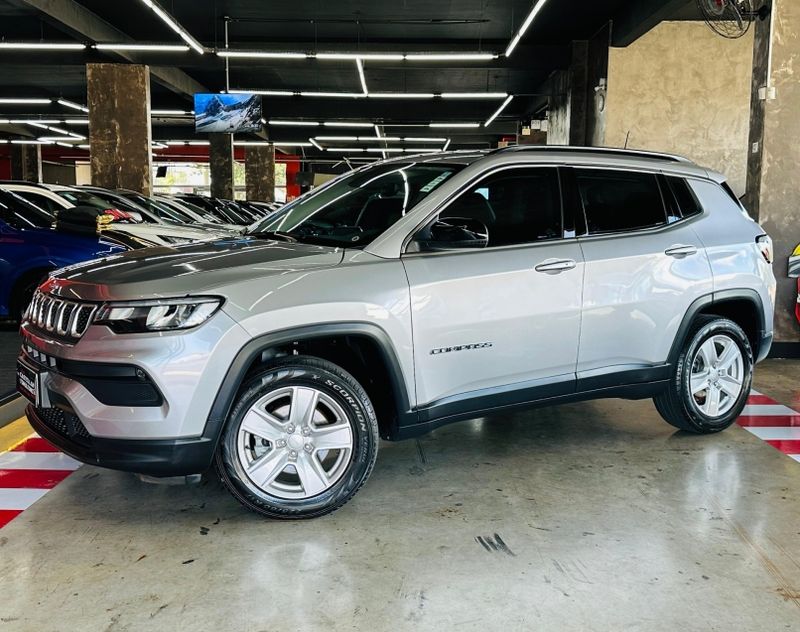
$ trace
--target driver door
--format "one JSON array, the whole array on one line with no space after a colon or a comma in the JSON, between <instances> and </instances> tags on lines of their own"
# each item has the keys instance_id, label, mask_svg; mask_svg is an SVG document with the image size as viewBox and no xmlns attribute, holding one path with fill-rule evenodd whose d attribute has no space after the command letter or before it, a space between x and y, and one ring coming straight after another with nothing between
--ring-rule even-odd
<instances>
[{"instance_id":1,"label":"driver door","mask_svg":"<svg viewBox=\"0 0 800 632\"><path fill-rule=\"evenodd\" d=\"M416 386L419 408L436 408L445 415L465 411L458 408L481 409L574 392L581 313L583 258L569 219L565 227L558 172L556 167L507 167L486 176L459 193L438 215L438 219L465 218L485 224L489 242L482 248L436 246L436 251L408 252L402 258L410 284Z\"/></svg>"}]
</instances>

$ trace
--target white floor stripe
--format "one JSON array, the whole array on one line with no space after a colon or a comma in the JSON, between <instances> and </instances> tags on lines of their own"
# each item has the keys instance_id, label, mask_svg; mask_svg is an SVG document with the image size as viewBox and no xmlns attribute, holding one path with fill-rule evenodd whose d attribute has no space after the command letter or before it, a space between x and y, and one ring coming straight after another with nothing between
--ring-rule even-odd
<instances>
[{"instance_id":1,"label":"white floor stripe","mask_svg":"<svg viewBox=\"0 0 800 632\"><path fill-rule=\"evenodd\" d=\"M763 440L800 440L800 427L745 427L745 429Z\"/></svg>"},{"instance_id":2,"label":"white floor stripe","mask_svg":"<svg viewBox=\"0 0 800 632\"><path fill-rule=\"evenodd\" d=\"M24 510L37 501L49 491L48 489L4 488L0 488L0 509L11 510Z\"/></svg>"},{"instance_id":3,"label":"white floor stripe","mask_svg":"<svg viewBox=\"0 0 800 632\"><path fill-rule=\"evenodd\" d=\"M798 415L798 413L790 408L779 404L774 404L770 405L746 405L741 415L744 416L773 416Z\"/></svg>"},{"instance_id":4,"label":"white floor stripe","mask_svg":"<svg viewBox=\"0 0 800 632\"><path fill-rule=\"evenodd\" d=\"M800 455L789 455L791 458L799 462L800 462Z\"/></svg>"},{"instance_id":5,"label":"white floor stripe","mask_svg":"<svg viewBox=\"0 0 800 632\"><path fill-rule=\"evenodd\" d=\"M62 453L11 452L10 452L0 453L0 469L37 469L60 470L76 470L81 464L81 463Z\"/></svg>"},{"instance_id":6,"label":"white floor stripe","mask_svg":"<svg viewBox=\"0 0 800 632\"><path fill-rule=\"evenodd\" d=\"M751 388L750 393L752 395L763 395L763 394L756 390Z\"/></svg>"}]
</instances>

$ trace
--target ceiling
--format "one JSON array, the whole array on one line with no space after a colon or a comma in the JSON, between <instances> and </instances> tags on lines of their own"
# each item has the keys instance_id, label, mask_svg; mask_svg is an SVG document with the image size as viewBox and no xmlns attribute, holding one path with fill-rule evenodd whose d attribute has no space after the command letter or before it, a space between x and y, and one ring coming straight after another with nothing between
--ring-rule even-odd
<instances>
[{"instance_id":1,"label":"ceiling","mask_svg":"<svg viewBox=\"0 0 800 632\"><path fill-rule=\"evenodd\" d=\"M346 98L293 96L263 96L264 118L319 121L356 120L377 123L386 135L452 137L452 149L491 146L534 114L552 72L569 67L571 40L587 39L612 20L615 45L628 44L665 18L691 19L691 0L547 0L510 57L502 54L536 3L532 0L298 0L291 2L266 2L262 0L161 0L161 8L206 49L203 55L193 52L116 52L94 50L91 44L126 42L184 44L180 37L141 0L0 0L0 39L13 41L80 42L90 46L80 51L0 51L0 97L59 97L86 103L85 64L93 61L146 63L152 67L151 108L192 110L192 92L234 89L303 92L363 92L355 60L293 59L230 59L226 74L226 61L215 53L228 45L231 49L304 53L497 53L497 59L474 61L364 60L364 76L369 93L507 93L515 97L489 127L482 124L503 104L503 97L459 99ZM160 117L154 120L154 140L191 139L194 135L191 117ZM56 104L13 106L0 104L0 117L82 115ZM314 132L305 128L268 126L267 133L274 141L306 141ZM428 129L428 123L481 122L480 128ZM5 126L0 131L30 133L26 128Z\"/></svg>"}]
</instances>

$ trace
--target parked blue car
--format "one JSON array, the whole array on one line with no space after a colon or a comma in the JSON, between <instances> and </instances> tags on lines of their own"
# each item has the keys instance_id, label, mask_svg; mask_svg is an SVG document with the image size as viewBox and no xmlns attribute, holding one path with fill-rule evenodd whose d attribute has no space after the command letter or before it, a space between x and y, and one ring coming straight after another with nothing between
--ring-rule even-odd
<instances>
[{"instance_id":1,"label":"parked blue car","mask_svg":"<svg viewBox=\"0 0 800 632\"><path fill-rule=\"evenodd\" d=\"M0 318L18 320L30 301L34 291L49 272L65 266L122 252L129 249L126 245L111 238L56 231L51 228L54 220L53 216L13 193L0 188Z\"/></svg>"}]
</instances>

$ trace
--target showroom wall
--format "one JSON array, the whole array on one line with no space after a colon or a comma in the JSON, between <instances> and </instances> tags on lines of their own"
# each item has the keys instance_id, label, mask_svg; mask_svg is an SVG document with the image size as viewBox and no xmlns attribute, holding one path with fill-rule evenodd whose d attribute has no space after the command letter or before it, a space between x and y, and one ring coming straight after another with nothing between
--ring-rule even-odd
<instances>
[{"instance_id":1,"label":"showroom wall","mask_svg":"<svg viewBox=\"0 0 800 632\"><path fill-rule=\"evenodd\" d=\"M604 146L624 146L627 138L629 147L679 153L726 174L738 196L745 193L746 182L753 44L752 31L740 40L726 40L712 33L705 24L698 22L664 22L627 48L610 49Z\"/></svg>"}]
</instances>

